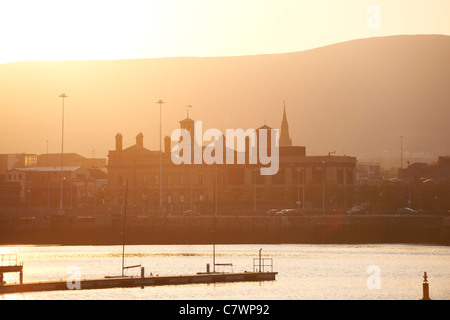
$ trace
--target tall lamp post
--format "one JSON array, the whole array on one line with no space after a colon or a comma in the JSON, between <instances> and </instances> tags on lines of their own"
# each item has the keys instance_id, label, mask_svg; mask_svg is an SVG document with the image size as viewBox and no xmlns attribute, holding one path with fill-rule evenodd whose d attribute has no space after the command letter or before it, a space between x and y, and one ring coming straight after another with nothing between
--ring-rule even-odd
<instances>
[{"instance_id":1,"label":"tall lamp post","mask_svg":"<svg viewBox=\"0 0 450 320\"><path fill-rule=\"evenodd\" d=\"M47 168L47 210L49 210L50 206L50 172L48 168L49 167L48 158L48 140L46 140L46 144L47 146L46 150L47 154L46 164Z\"/></svg>"},{"instance_id":2,"label":"tall lamp post","mask_svg":"<svg viewBox=\"0 0 450 320\"><path fill-rule=\"evenodd\" d=\"M400 170L401 168L400 173L400 179L403 179L403 136L400 136L400 165L401 163Z\"/></svg>"},{"instance_id":3,"label":"tall lamp post","mask_svg":"<svg viewBox=\"0 0 450 320\"><path fill-rule=\"evenodd\" d=\"M325 171L326 173L325 161L322 162L323 166L323 215L325 215Z\"/></svg>"},{"instance_id":4,"label":"tall lamp post","mask_svg":"<svg viewBox=\"0 0 450 320\"><path fill-rule=\"evenodd\" d=\"M298 212L300 208L300 172L302 172L302 205L303 215L305 212L305 172L305 168L301 168L303 169L297 169L298 183L298 187L297 202L297 208Z\"/></svg>"},{"instance_id":5,"label":"tall lamp post","mask_svg":"<svg viewBox=\"0 0 450 320\"><path fill-rule=\"evenodd\" d=\"M60 194L60 208L58 212L60 215L64 214L63 205L63 157L64 137L64 99L68 97L65 93L62 94L58 96L63 99L62 100L62 140L61 149L61 169Z\"/></svg>"},{"instance_id":6,"label":"tall lamp post","mask_svg":"<svg viewBox=\"0 0 450 320\"><path fill-rule=\"evenodd\" d=\"M256 183L257 171L258 173L259 169L252 169L253 179L253 211L255 216L256 214L256 202L257 198L256 193Z\"/></svg>"},{"instance_id":7,"label":"tall lamp post","mask_svg":"<svg viewBox=\"0 0 450 320\"><path fill-rule=\"evenodd\" d=\"M411 186L410 179L410 175L409 171L410 173L409 167L410 163L411 162L407 161L408 167L407 169L408 173L408 177L407 175L408 181L408 208L411 208Z\"/></svg>"},{"instance_id":8,"label":"tall lamp post","mask_svg":"<svg viewBox=\"0 0 450 320\"><path fill-rule=\"evenodd\" d=\"M212 230L213 238L213 273L215 273L215 265L216 267L215 258L215 241L216 237L215 233L216 231L216 218L218 210L218 168L214 168L214 206L213 225L213 232Z\"/></svg>"},{"instance_id":9,"label":"tall lamp post","mask_svg":"<svg viewBox=\"0 0 450 320\"><path fill-rule=\"evenodd\" d=\"M161 137L161 107L163 103L165 103L164 101L160 100L155 103L159 104L160 108L160 116L159 135L159 140L160 158L160 172L159 177L160 183L159 181L160 189L159 203L160 205L160 215L162 212L162 156Z\"/></svg>"}]
</instances>

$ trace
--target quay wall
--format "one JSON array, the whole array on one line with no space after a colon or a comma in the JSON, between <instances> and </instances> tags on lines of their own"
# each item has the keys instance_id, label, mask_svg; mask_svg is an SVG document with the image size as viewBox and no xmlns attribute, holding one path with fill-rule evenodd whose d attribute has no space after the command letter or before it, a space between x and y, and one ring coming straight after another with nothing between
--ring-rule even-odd
<instances>
[{"instance_id":1,"label":"quay wall","mask_svg":"<svg viewBox=\"0 0 450 320\"><path fill-rule=\"evenodd\" d=\"M450 218L443 216L388 216L378 215L356 216L335 215L331 216L218 216L166 217L140 216L128 217L126 223L126 244L203 244L220 243L224 244L277 243L333 244L338 243L418 243L450 245ZM17 244L103 245L122 244L123 219L103 216L80 216L76 217L62 216L50 216L48 217L31 217L23 218L13 217L0 219L0 244L6 245Z\"/></svg>"}]
</instances>

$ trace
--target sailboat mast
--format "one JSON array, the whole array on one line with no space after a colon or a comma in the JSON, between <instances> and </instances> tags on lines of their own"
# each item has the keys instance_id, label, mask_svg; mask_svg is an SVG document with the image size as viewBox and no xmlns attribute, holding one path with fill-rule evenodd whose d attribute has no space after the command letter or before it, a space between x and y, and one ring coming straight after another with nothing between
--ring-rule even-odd
<instances>
[{"instance_id":1,"label":"sailboat mast","mask_svg":"<svg viewBox=\"0 0 450 320\"><path fill-rule=\"evenodd\" d=\"M128 180L127 178L126 189L125 198L124 217L123 227L123 231L122 236L123 234L122 253L122 278L124 275L124 259L125 243L126 225L126 219L127 203L128 185Z\"/></svg>"},{"instance_id":2,"label":"sailboat mast","mask_svg":"<svg viewBox=\"0 0 450 320\"><path fill-rule=\"evenodd\" d=\"M215 265L216 267L215 258L215 241L216 223L217 205L217 200L218 202L217 195L217 169L215 173L214 193L215 203L215 207L213 221L213 272L215 272Z\"/></svg>"}]
</instances>

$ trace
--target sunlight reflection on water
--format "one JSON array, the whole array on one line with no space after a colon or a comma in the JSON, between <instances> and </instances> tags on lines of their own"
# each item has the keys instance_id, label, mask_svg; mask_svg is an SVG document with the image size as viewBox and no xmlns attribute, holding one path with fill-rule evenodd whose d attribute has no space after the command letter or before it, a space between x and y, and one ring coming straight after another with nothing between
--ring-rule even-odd
<instances>
[{"instance_id":1,"label":"sunlight reflection on water","mask_svg":"<svg viewBox=\"0 0 450 320\"><path fill-rule=\"evenodd\" d=\"M0 295L0 299L202 299L233 299L237 300L262 299L370 299L409 299L416 300L422 297L421 285L423 272L428 271L432 299L450 299L450 277L449 268L450 248L441 246L405 245L216 245L216 263L233 263L232 270L219 270L236 272L253 271L253 258L257 258L260 247L264 258L273 258L274 270L278 272L276 281L217 284L198 284L137 288L122 288L95 290L42 292L8 295ZM24 265L24 282L55 280L65 280L70 275L66 272L71 265L80 268L82 279L102 278L106 275L117 275L121 273L122 246L8 246L0 248L1 253L16 253ZM125 252L125 265L140 264L145 267L145 275L170 275L193 274L206 271L206 263L212 264L212 246L204 245L142 245L138 246L127 246ZM369 266L378 266L380 271L380 289L368 289L367 280L371 275L367 272ZM10 274L4 276L6 282L18 282L18 276ZM126 274L140 276L140 269L132 269Z\"/></svg>"}]
</instances>

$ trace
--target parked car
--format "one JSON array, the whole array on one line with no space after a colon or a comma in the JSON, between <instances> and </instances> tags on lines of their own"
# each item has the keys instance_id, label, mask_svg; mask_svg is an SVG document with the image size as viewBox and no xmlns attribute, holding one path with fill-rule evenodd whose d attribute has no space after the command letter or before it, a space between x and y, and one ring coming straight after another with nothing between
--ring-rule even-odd
<instances>
[{"instance_id":1,"label":"parked car","mask_svg":"<svg viewBox=\"0 0 450 320\"><path fill-rule=\"evenodd\" d=\"M200 215L196 212L192 210L187 210L183 212L183 216L198 216Z\"/></svg>"},{"instance_id":2,"label":"parked car","mask_svg":"<svg viewBox=\"0 0 450 320\"><path fill-rule=\"evenodd\" d=\"M303 215L302 212L297 209L284 209L276 213L277 216L299 216Z\"/></svg>"},{"instance_id":3,"label":"parked car","mask_svg":"<svg viewBox=\"0 0 450 320\"><path fill-rule=\"evenodd\" d=\"M401 215L404 214L417 214L420 212L411 208L405 207L406 208L401 208L397 210L397 214Z\"/></svg>"},{"instance_id":4,"label":"parked car","mask_svg":"<svg viewBox=\"0 0 450 320\"><path fill-rule=\"evenodd\" d=\"M279 209L269 209L266 214L268 216L273 216L277 214L278 210Z\"/></svg>"},{"instance_id":5,"label":"parked car","mask_svg":"<svg viewBox=\"0 0 450 320\"><path fill-rule=\"evenodd\" d=\"M346 212L348 216L349 215L354 215L367 214L367 210L364 207L360 206L355 206Z\"/></svg>"}]
</instances>

